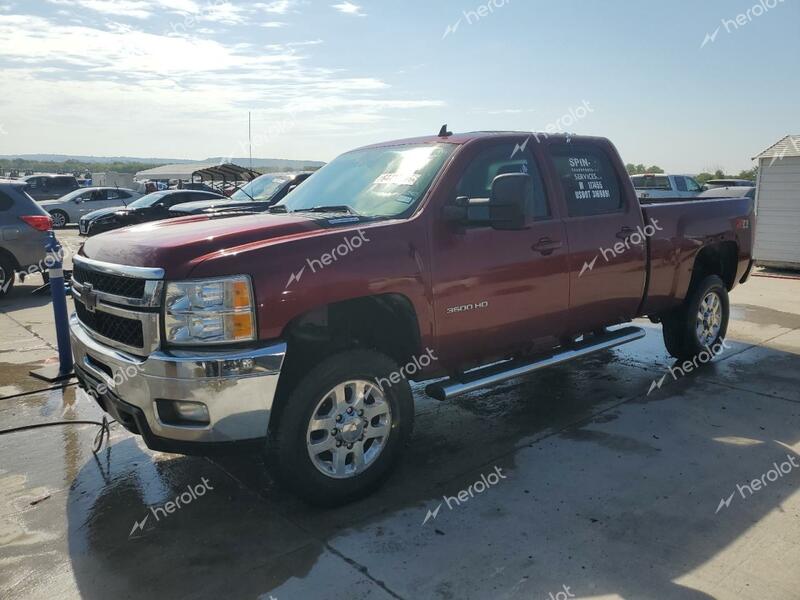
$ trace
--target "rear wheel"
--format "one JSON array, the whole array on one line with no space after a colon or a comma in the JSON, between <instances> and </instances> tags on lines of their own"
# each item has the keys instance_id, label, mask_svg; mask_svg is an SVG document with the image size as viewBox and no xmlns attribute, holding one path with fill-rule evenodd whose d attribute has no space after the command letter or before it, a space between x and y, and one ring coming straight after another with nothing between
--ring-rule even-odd
<instances>
[{"instance_id":1,"label":"rear wheel","mask_svg":"<svg viewBox=\"0 0 800 600\"><path fill-rule=\"evenodd\" d=\"M68 220L68 215L64 212L60 210L55 210L50 213L52 220L54 229L60 229L66 227Z\"/></svg>"},{"instance_id":2,"label":"rear wheel","mask_svg":"<svg viewBox=\"0 0 800 600\"><path fill-rule=\"evenodd\" d=\"M716 274L703 279L691 291L683 307L662 319L663 337L668 352L677 359L691 359L703 351L714 350L725 337L729 320L729 301L727 289L723 281Z\"/></svg>"},{"instance_id":3,"label":"rear wheel","mask_svg":"<svg viewBox=\"0 0 800 600\"><path fill-rule=\"evenodd\" d=\"M15 272L13 264L9 258L0 254L0 298L11 292L15 284Z\"/></svg>"},{"instance_id":4,"label":"rear wheel","mask_svg":"<svg viewBox=\"0 0 800 600\"><path fill-rule=\"evenodd\" d=\"M389 385L388 377L399 369L390 358L375 351L356 350L343 352L326 359L306 373L288 397L271 431L268 446L268 463L282 481L307 502L318 505L333 506L352 501L369 494L381 484L390 473L408 440L413 426L413 402L409 384L405 379ZM378 382L386 380L383 389Z\"/></svg>"}]
</instances>

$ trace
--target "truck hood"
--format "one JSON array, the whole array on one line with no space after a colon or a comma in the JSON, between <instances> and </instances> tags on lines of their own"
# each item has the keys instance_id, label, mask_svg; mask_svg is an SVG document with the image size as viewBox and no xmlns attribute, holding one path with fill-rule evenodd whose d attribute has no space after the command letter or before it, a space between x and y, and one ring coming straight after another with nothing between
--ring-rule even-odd
<instances>
[{"instance_id":1,"label":"truck hood","mask_svg":"<svg viewBox=\"0 0 800 600\"><path fill-rule=\"evenodd\" d=\"M178 279L187 277L193 267L206 259L209 255L222 252L236 253L238 247L255 242L300 237L304 234L322 229L322 225L317 221L306 216L261 214L249 214L216 219L207 215L190 216L128 227L97 235L88 239L81 250L86 257L106 262L130 266L159 267L165 269L168 278Z\"/></svg>"},{"instance_id":2,"label":"truck hood","mask_svg":"<svg viewBox=\"0 0 800 600\"><path fill-rule=\"evenodd\" d=\"M188 202L179 204L170 208L170 212L178 216L184 216L191 213L197 213L209 208L224 207L230 206L237 207L241 205L247 205L251 201L232 201L227 198L218 198L220 199Z\"/></svg>"}]
</instances>

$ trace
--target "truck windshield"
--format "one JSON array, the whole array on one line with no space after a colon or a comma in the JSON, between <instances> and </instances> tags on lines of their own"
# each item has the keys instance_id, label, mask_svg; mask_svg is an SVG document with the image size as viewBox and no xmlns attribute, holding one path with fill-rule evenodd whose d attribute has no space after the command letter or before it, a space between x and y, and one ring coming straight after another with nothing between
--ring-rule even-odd
<instances>
[{"instance_id":1,"label":"truck windshield","mask_svg":"<svg viewBox=\"0 0 800 600\"><path fill-rule=\"evenodd\" d=\"M326 207L339 211L343 205L364 217L392 217L410 213L426 192L433 180L455 148L453 144L410 144L397 146L371 148L350 152L340 156L321 169L279 203L290 212L315 209L320 212Z\"/></svg>"}]
</instances>

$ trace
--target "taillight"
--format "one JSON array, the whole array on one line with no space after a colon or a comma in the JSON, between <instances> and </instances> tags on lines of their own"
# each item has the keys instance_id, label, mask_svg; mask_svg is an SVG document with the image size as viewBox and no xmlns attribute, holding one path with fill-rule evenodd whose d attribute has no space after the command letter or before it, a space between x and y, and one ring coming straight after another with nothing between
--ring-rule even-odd
<instances>
[{"instance_id":1,"label":"taillight","mask_svg":"<svg viewBox=\"0 0 800 600\"><path fill-rule=\"evenodd\" d=\"M52 220L50 216L40 215L34 215L30 216L21 216L20 219L35 229L41 231L48 231L52 229Z\"/></svg>"},{"instance_id":2,"label":"taillight","mask_svg":"<svg viewBox=\"0 0 800 600\"><path fill-rule=\"evenodd\" d=\"M750 229L750 218L737 218L735 224L736 230L745 230Z\"/></svg>"}]
</instances>

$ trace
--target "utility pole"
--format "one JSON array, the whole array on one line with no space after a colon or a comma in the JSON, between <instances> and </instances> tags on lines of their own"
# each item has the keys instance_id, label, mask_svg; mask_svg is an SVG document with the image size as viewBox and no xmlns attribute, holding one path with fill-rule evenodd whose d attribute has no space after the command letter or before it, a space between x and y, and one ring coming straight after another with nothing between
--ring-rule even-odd
<instances>
[{"instance_id":1,"label":"utility pole","mask_svg":"<svg viewBox=\"0 0 800 600\"><path fill-rule=\"evenodd\" d=\"M249 149L249 167L252 172L253 167L252 160L252 141L251 118L251 113L249 110L248 115L248 127Z\"/></svg>"}]
</instances>

